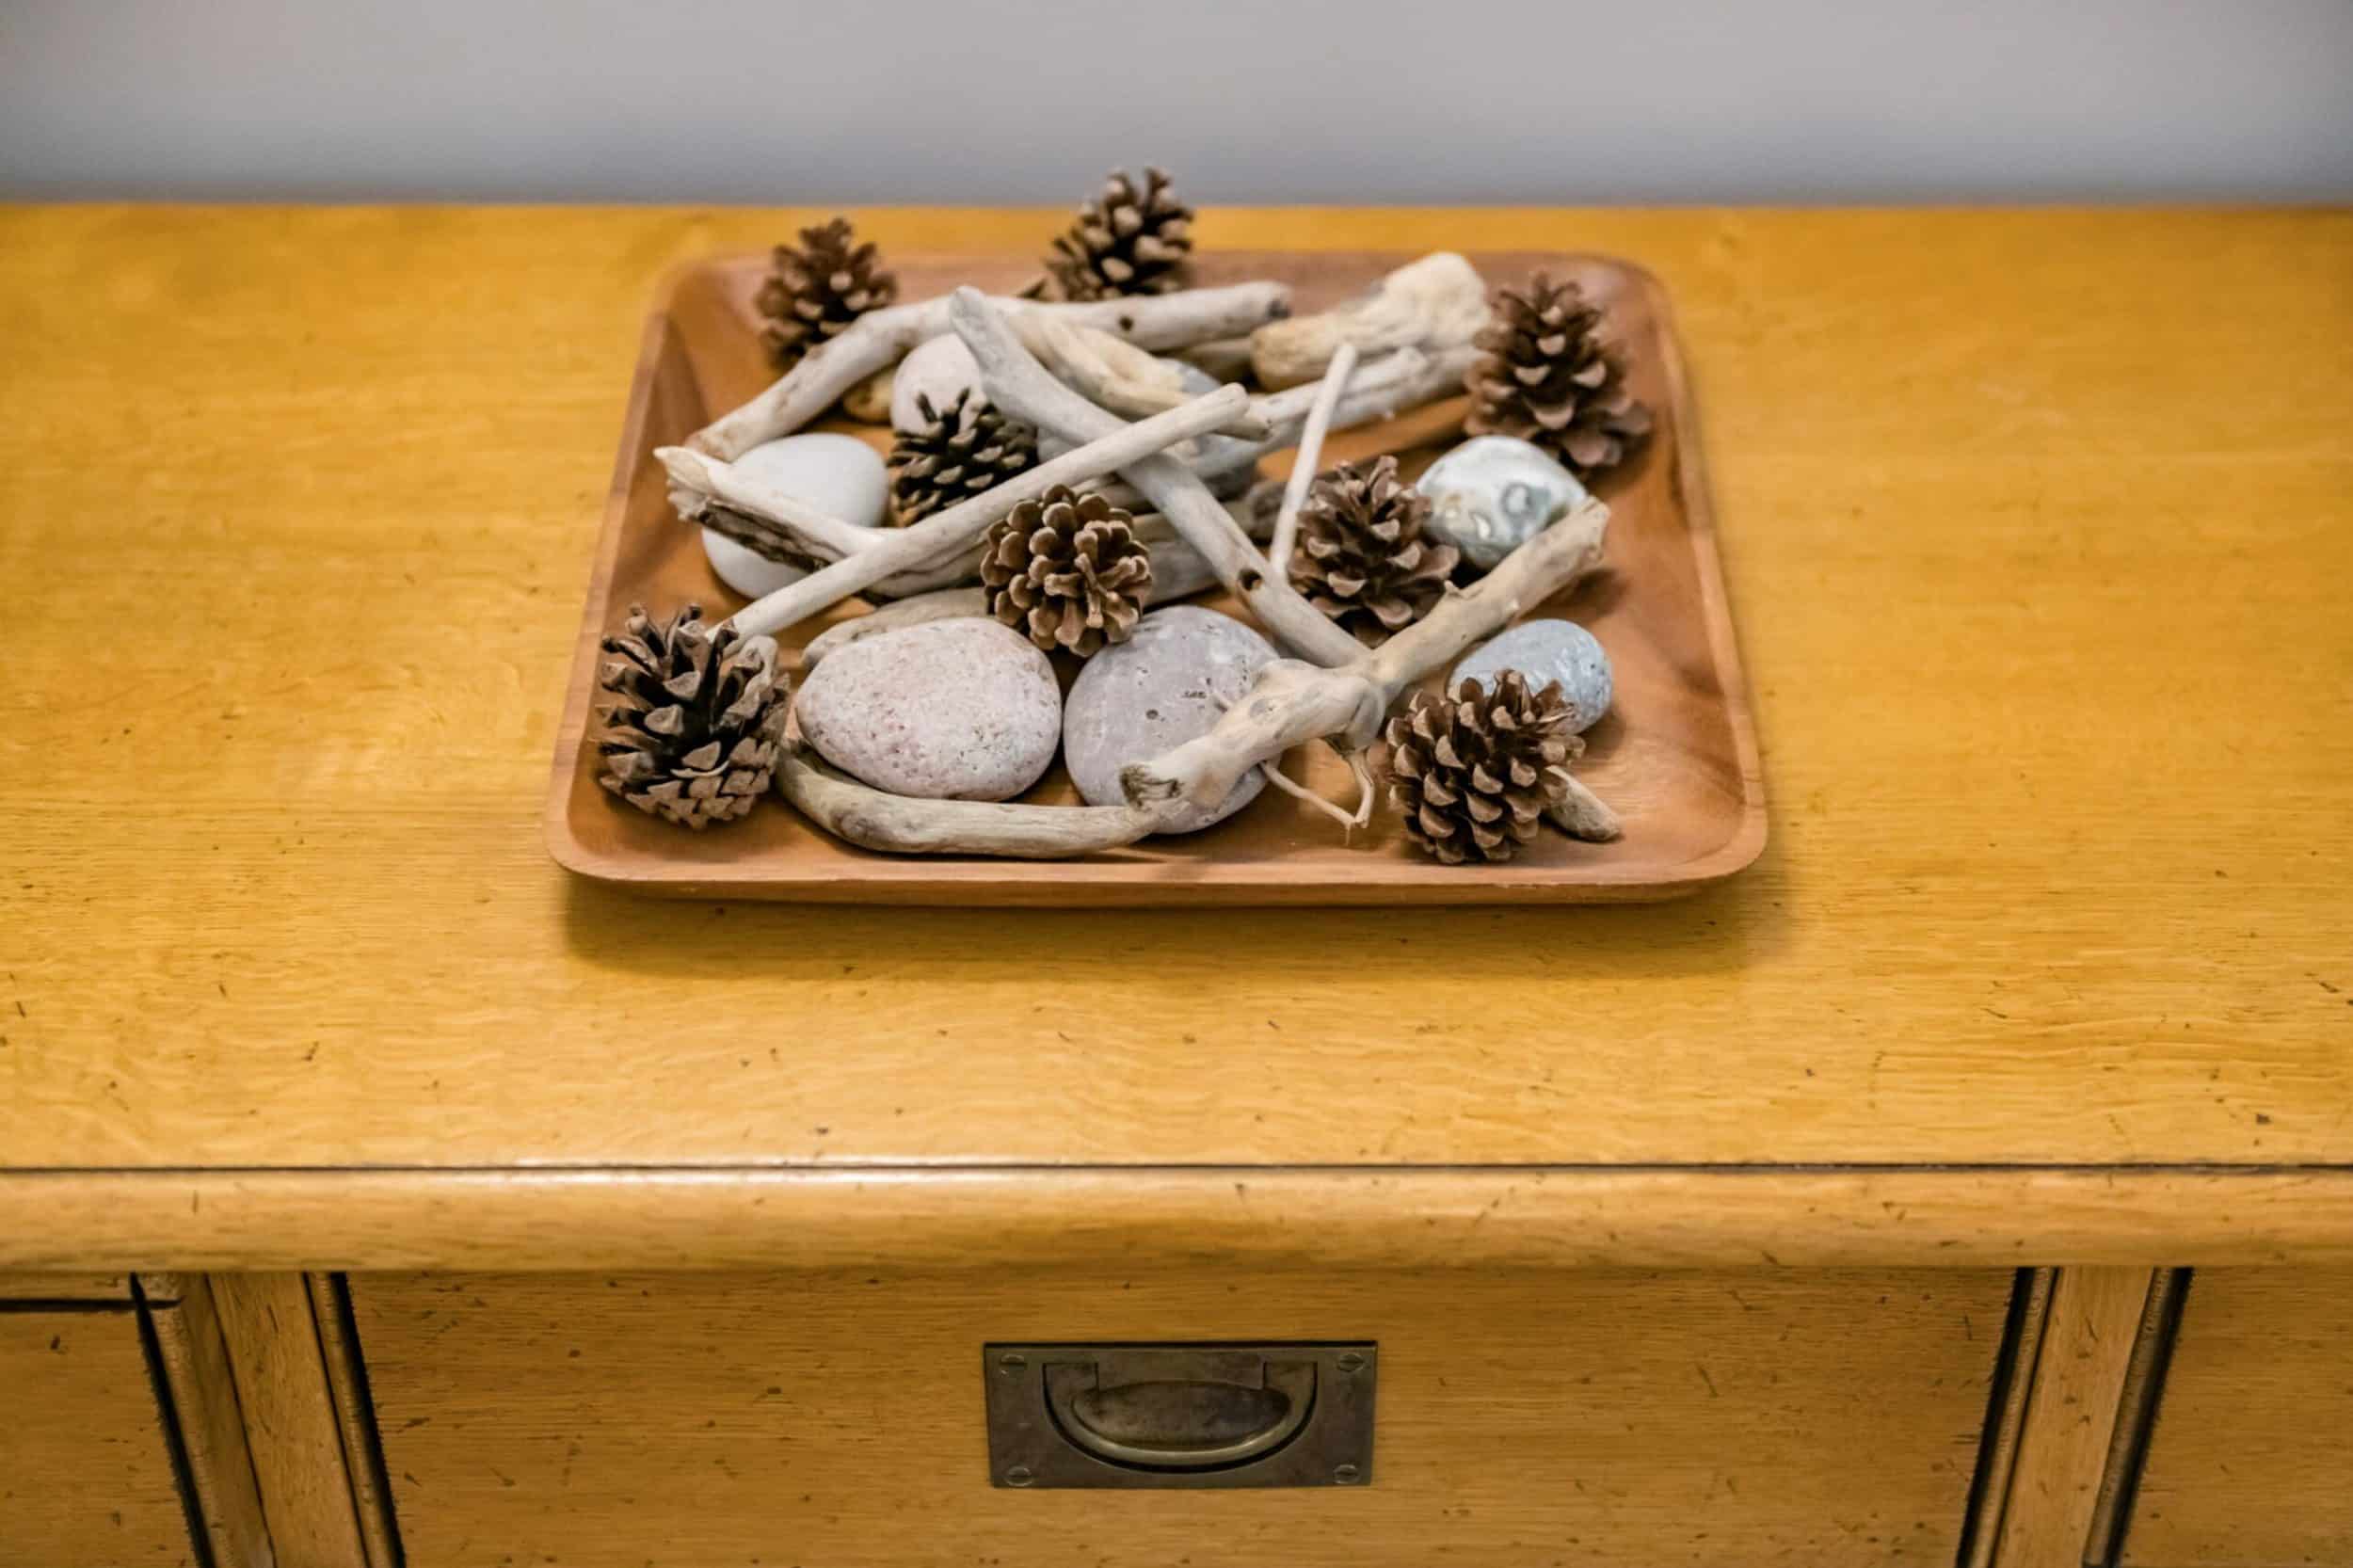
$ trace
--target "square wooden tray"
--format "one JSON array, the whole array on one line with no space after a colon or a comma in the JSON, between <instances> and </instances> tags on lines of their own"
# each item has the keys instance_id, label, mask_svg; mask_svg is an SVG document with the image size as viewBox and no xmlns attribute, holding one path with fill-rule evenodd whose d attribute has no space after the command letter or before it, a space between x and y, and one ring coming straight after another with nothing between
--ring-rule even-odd
<instances>
[{"instance_id":1,"label":"square wooden tray","mask_svg":"<svg viewBox=\"0 0 2353 1568\"><path fill-rule=\"evenodd\" d=\"M1535 613L1567 616L1593 630L1612 659L1616 696L1577 773L1624 817L1624 838L1607 845L1581 844L1551 830L1501 867L1446 867L1420 856L1385 808L1349 843L1332 821L1273 789L1214 829L1066 862L898 856L866 851L832 839L777 800L736 823L696 835L635 812L597 787L592 712L600 638L635 600L664 610L689 599L723 615L743 602L712 575L696 531L676 520L653 449L677 442L769 382L752 300L764 263L754 256L692 264L670 276L646 329L556 747L546 831L555 859L583 876L671 896L954 904L1498 904L1657 900L1693 892L1751 864L1765 841L1762 776L1720 566L1691 400L1662 287L1627 263L1593 256L1483 254L1471 257L1491 281L1516 280L1539 264L1575 276L1607 306L1638 393L1657 411L1657 432L1639 456L1598 487L1612 509L1605 572ZM1296 310L1312 311L1356 293L1409 256L1378 253L1224 252L1199 258L1204 284L1271 277L1292 284ZM1011 293L1033 273L1030 261L1000 257L894 259L903 298L922 298L966 282ZM1460 402L1331 440L1327 462L1435 436L1402 460L1416 473L1449 441ZM1286 769L1328 797L1353 799L1347 769L1320 745L1291 754ZM1024 800L1075 804L1079 800L1059 762ZM792 649L854 607L781 637ZM888 431L833 423L870 440L887 450Z\"/></svg>"}]
</instances>

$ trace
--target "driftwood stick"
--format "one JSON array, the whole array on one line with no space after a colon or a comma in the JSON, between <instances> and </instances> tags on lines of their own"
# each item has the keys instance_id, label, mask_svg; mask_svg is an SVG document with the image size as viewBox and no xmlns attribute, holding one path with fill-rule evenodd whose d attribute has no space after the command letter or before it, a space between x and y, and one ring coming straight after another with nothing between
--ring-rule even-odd
<instances>
[{"instance_id":1,"label":"driftwood stick","mask_svg":"<svg viewBox=\"0 0 2353 1568\"><path fill-rule=\"evenodd\" d=\"M1319 386L1300 435L1294 463L1281 500L1268 553L1274 573L1286 577L1296 536L1299 516L1319 468L1322 443L1342 393L1359 358L1353 344L1344 344L1333 358L1329 369Z\"/></svg>"},{"instance_id":2,"label":"driftwood stick","mask_svg":"<svg viewBox=\"0 0 2353 1568\"><path fill-rule=\"evenodd\" d=\"M1317 611L1274 573L1233 517L1184 464L1156 449L1155 455L1122 463L1119 472L1165 516L1182 537L1216 570L1219 581L1243 601L1278 644L1328 664L1344 664L1362 650L1353 637ZM1003 411L1068 440L1095 444L1123 427L1119 420L1056 380L1025 347L1004 315L984 296L968 286L951 296L951 323L975 355L990 400Z\"/></svg>"},{"instance_id":3,"label":"driftwood stick","mask_svg":"<svg viewBox=\"0 0 2353 1568\"><path fill-rule=\"evenodd\" d=\"M1054 376L1093 403L1127 418L1141 418L1180 405L1188 396L1182 377L1175 367L1112 334L1047 313L1034 312L1011 317L1025 344ZM1268 439L1273 432L1263 420L1247 411L1222 427L1218 433L1254 441Z\"/></svg>"},{"instance_id":4,"label":"driftwood stick","mask_svg":"<svg viewBox=\"0 0 2353 1568\"><path fill-rule=\"evenodd\" d=\"M988 528L1018 503L1036 497L1057 484L1071 484L1118 469L1220 424L1247 400L1240 388L1227 386L1176 408L1131 425L1103 414L1111 427L1087 443L1014 477L989 490L947 508L908 528L889 531L881 543L859 551L744 608L728 622L744 634L771 634L895 575L976 543ZM1219 506L1216 515L1233 529L1232 520Z\"/></svg>"},{"instance_id":5,"label":"driftwood stick","mask_svg":"<svg viewBox=\"0 0 2353 1568\"><path fill-rule=\"evenodd\" d=\"M1345 753L1363 750L1377 738L1383 719L1407 686L1439 668L1517 616L1587 574L1600 560L1609 514L1606 505L1591 500L1554 521L1468 590L1447 595L1424 619L1342 665L1323 670L1291 659L1265 665L1241 701L1232 705L1208 733L1149 761L1129 765L1120 776L1128 802L1146 808L1169 800L1216 803L1251 768L1307 741L1324 739Z\"/></svg>"},{"instance_id":6,"label":"driftwood stick","mask_svg":"<svg viewBox=\"0 0 2353 1568\"><path fill-rule=\"evenodd\" d=\"M1546 820L1572 837L1585 841L1603 842L1618 840L1624 830L1618 814L1582 783L1572 776L1569 781L1567 797L1559 805L1548 808L1545 813Z\"/></svg>"},{"instance_id":7,"label":"driftwood stick","mask_svg":"<svg viewBox=\"0 0 2353 1568\"><path fill-rule=\"evenodd\" d=\"M796 738L786 743L774 777L781 795L826 831L868 849L906 854L982 855L1032 859L1053 859L1124 847L1149 836L1157 823L1154 813L1130 807L1083 807L1005 804L904 797L877 790L835 772Z\"/></svg>"},{"instance_id":8,"label":"driftwood stick","mask_svg":"<svg viewBox=\"0 0 2353 1568\"><path fill-rule=\"evenodd\" d=\"M948 298L937 298L873 311L810 352L760 394L688 438L688 446L730 461L752 447L797 430L817 417L856 384L896 361L918 344L949 330ZM1279 283L1258 282L1160 296L1063 304L1001 298L999 306L1016 314L1044 313L1109 332L1145 349L1170 348L1246 332L1289 314L1289 290Z\"/></svg>"},{"instance_id":9,"label":"driftwood stick","mask_svg":"<svg viewBox=\"0 0 2353 1568\"><path fill-rule=\"evenodd\" d=\"M1324 312L1259 327L1252 335L1252 360L1261 385L1284 388L1321 377L1338 348L1349 344L1369 354L1409 346L1433 351L1467 347L1489 315L1485 284L1474 267L1458 253L1435 252L1387 274L1369 295Z\"/></svg>"}]
</instances>

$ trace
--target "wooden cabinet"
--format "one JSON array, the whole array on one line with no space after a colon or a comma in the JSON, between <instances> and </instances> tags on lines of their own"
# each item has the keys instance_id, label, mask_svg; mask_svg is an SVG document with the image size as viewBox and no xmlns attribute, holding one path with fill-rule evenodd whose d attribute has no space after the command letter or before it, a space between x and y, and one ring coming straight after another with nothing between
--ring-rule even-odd
<instances>
[{"instance_id":1,"label":"wooden cabinet","mask_svg":"<svg viewBox=\"0 0 2353 1568\"><path fill-rule=\"evenodd\" d=\"M412 1568L455 1568L548 1559L583 1568L807 1562L857 1568L971 1560L1042 1568L1224 1561L1335 1568L1456 1560L1484 1564L1951 1564L1962 1533L2014 1276L2007 1271L1757 1272L1561 1272L966 1274L817 1273L482 1276L361 1275L349 1282L404 1544ZM981 1347L989 1340L1268 1340L1375 1339L1380 1362L1373 1485L1267 1491L1021 1491L992 1487L984 1431Z\"/></svg>"},{"instance_id":2,"label":"wooden cabinet","mask_svg":"<svg viewBox=\"0 0 2353 1568\"><path fill-rule=\"evenodd\" d=\"M2191 1279L2139 1481L2122 1559L2129 1568L2284 1568L2353 1562L2353 1269L2201 1269Z\"/></svg>"},{"instance_id":3,"label":"wooden cabinet","mask_svg":"<svg viewBox=\"0 0 2353 1568\"><path fill-rule=\"evenodd\" d=\"M198 1561L136 1312L126 1295L112 1301L62 1301L48 1297L0 1302L0 1568L184 1568Z\"/></svg>"}]
</instances>

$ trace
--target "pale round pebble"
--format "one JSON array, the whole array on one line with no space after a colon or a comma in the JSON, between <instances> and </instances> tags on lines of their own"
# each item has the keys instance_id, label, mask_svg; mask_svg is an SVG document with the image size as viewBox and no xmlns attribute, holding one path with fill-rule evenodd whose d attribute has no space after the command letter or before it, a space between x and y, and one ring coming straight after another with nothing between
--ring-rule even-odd
<instances>
[{"instance_id":1,"label":"pale round pebble","mask_svg":"<svg viewBox=\"0 0 2353 1568\"><path fill-rule=\"evenodd\" d=\"M896 431L918 434L929 427L917 406L918 393L927 396L936 413L945 411L965 390L981 396L981 375L976 360L962 339L952 333L926 340L902 359L892 380L889 421Z\"/></svg>"},{"instance_id":2,"label":"pale round pebble","mask_svg":"<svg viewBox=\"0 0 2353 1568\"><path fill-rule=\"evenodd\" d=\"M794 712L802 734L828 762L881 790L916 797L998 801L1021 793L1042 775L1055 755L1063 708L1053 670L1045 654L1019 634L991 619L961 618L922 624L851 643L827 656L807 678L794 696Z\"/></svg>"},{"instance_id":3,"label":"pale round pebble","mask_svg":"<svg viewBox=\"0 0 2353 1568\"><path fill-rule=\"evenodd\" d=\"M1535 689L1559 680L1565 697L1576 710L1573 731L1588 729L1608 712L1612 698L1613 681L1609 661L1600 643L1585 629L1566 620L1540 619L1515 625L1472 651L1454 667L1449 679L1449 691L1467 679L1476 679L1488 688L1504 669L1518 669Z\"/></svg>"},{"instance_id":4,"label":"pale round pebble","mask_svg":"<svg viewBox=\"0 0 2353 1568\"><path fill-rule=\"evenodd\" d=\"M792 435L753 448L734 462L737 472L855 527L872 528L882 523L888 487L885 464L872 447L853 437L828 433ZM748 599L757 599L807 576L805 568L772 560L707 526L701 529L703 546L713 571L728 587Z\"/></svg>"},{"instance_id":5,"label":"pale round pebble","mask_svg":"<svg viewBox=\"0 0 2353 1568\"><path fill-rule=\"evenodd\" d=\"M1465 560L1479 570L1490 569L1564 510L1587 499L1588 491L1565 467L1527 440L1490 435L1466 441L1447 452L1416 481L1415 488L1433 502L1428 529L1459 548Z\"/></svg>"},{"instance_id":6,"label":"pale round pebble","mask_svg":"<svg viewBox=\"0 0 2353 1568\"><path fill-rule=\"evenodd\" d=\"M1277 657L1275 649L1255 630L1230 617L1199 607L1180 605L1146 614L1127 642L1106 648L1089 660L1073 686L1064 713L1064 760L1074 782L1090 805L1124 805L1119 775L1125 765L1151 759L1208 732L1225 709L1245 695L1259 669ZM1263 775L1255 768L1214 808L1186 806L1164 832L1196 832L1229 817L1253 800L1264 787Z\"/></svg>"}]
</instances>

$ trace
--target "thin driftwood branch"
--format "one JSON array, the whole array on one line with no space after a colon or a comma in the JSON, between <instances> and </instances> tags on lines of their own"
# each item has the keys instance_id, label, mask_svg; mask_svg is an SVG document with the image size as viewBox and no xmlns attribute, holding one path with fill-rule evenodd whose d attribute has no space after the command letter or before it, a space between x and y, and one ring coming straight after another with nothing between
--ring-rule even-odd
<instances>
[{"instance_id":1,"label":"thin driftwood branch","mask_svg":"<svg viewBox=\"0 0 2353 1568\"><path fill-rule=\"evenodd\" d=\"M1271 564L1276 574L1286 576L1295 542L1299 516L1319 469L1322 443L1358 357L1354 345L1343 344L1337 353L1317 390L1299 439L1294 463L1281 500L1268 553Z\"/></svg>"},{"instance_id":2,"label":"thin driftwood branch","mask_svg":"<svg viewBox=\"0 0 2353 1568\"><path fill-rule=\"evenodd\" d=\"M826 831L867 849L905 854L981 855L1034 859L1057 859L1128 846L1150 835L1159 820L1151 812L1130 807L1039 806L904 797L880 791L839 774L796 738L787 741L775 772L775 786L783 797Z\"/></svg>"},{"instance_id":3,"label":"thin driftwood branch","mask_svg":"<svg viewBox=\"0 0 2353 1568\"><path fill-rule=\"evenodd\" d=\"M1353 637L1319 613L1274 573L1233 517L1187 466L1161 452L1120 465L1121 475L1137 488L1216 571L1219 581L1241 600L1278 645L1331 664L1344 663L1360 650ZM1073 442L1097 443L1122 427L1118 417L1094 406L1050 375L1025 347L1001 311L968 286L951 296L951 323L979 361L990 401L1009 414Z\"/></svg>"},{"instance_id":4,"label":"thin driftwood branch","mask_svg":"<svg viewBox=\"0 0 2353 1568\"><path fill-rule=\"evenodd\" d=\"M1344 753L1363 750L1376 739L1383 718L1405 689L1591 570L1599 564L1609 514L1605 504L1590 500L1549 525L1470 589L1446 595L1426 618L1345 664L1324 670L1291 659L1264 666L1247 695L1225 712L1208 733L1156 759L1123 769L1122 789L1130 803L1146 808L1165 801L1218 802L1249 769L1306 741L1326 740Z\"/></svg>"},{"instance_id":5,"label":"thin driftwood branch","mask_svg":"<svg viewBox=\"0 0 2353 1568\"><path fill-rule=\"evenodd\" d=\"M1016 476L987 491L949 507L910 527L888 532L880 544L857 552L750 604L728 622L745 634L774 633L890 577L976 543L988 527L1016 505L1059 484L1073 484L1123 467L1225 422L1246 399L1239 388L1227 387L1131 426L1103 414L1111 428L1081 446ZM1233 520L1219 507L1218 516L1231 529Z\"/></svg>"},{"instance_id":6,"label":"thin driftwood branch","mask_svg":"<svg viewBox=\"0 0 2353 1568\"><path fill-rule=\"evenodd\" d=\"M1572 776L1569 780L1568 794L1561 804L1545 810L1546 819L1572 837L1585 841L1605 842L1619 839L1623 830L1619 815L1581 782Z\"/></svg>"},{"instance_id":7,"label":"thin driftwood branch","mask_svg":"<svg viewBox=\"0 0 2353 1568\"><path fill-rule=\"evenodd\" d=\"M1188 396L1180 372L1164 360L1110 333L1048 313L1034 312L1012 317L1024 344L1054 376L1093 403L1127 418L1142 418L1182 404ZM1246 411L1217 432L1251 441L1266 440L1273 432L1264 421Z\"/></svg>"},{"instance_id":8,"label":"thin driftwood branch","mask_svg":"<svg viewBox=\"0 0 2353 1568\"><path fill-rule=\"evenodd\" d=\"M1340 346L1347 344L1369 355L1409 346L1431 351L1467 347L1489 316L1485 283L1465 258L1451 252L1436 252L1389 273L1366 296L1322 312L1267 324L1252 333L1252 360L1259 382L1268 387L1288 387L1320 378Z\"/></svg>"},{"instance_id":9,"label":"thin driftwood branch","mask_svg":"<svg viewBox=\"0 0 2353 1568\"><path fill-rule=\"evenodd\" d=\"M761 393L690 437L687 444L711 456L731 460L753 447L792 432L812 421L857 383L893 363L923 341L949 331L948 298L937 298L869 312L838 336L822 343ZM1070 304L1000 298L1000 308L1017 314L1043 313L1104 330L1145 349L1172 348L1250 331L1289 312L1289 290L1276 282L1255 282L1152 296Z\"/></svg>"}]
</instances>

